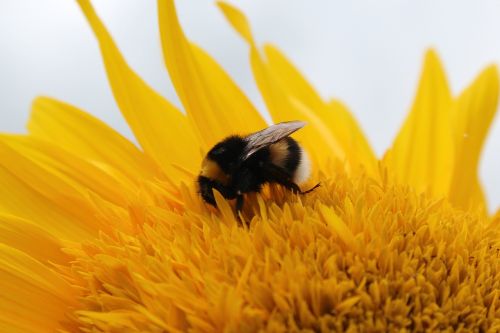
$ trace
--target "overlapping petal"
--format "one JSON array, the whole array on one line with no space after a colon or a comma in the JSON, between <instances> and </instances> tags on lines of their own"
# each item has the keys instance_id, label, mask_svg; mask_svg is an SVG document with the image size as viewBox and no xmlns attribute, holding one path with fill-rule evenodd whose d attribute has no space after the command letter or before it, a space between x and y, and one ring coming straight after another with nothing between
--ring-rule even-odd
<instances>
[{"instance_id":1,"label":"overlapping petal","mask_svg":"<svg viewBox=\"0 0 500 333\"><path fill-rule=\"evenodd\" d=\"M24 156L40 164L50 172L60 178L64 178L73 184L74 187L79 187L83 193L90 191L95 193L111 203L125 208L127 204L127 196L138 188L132 181L118 173L113 169L100 166L99 161L95 164L72 153L62 149L55 145L27 136L0 136L0 140L8 145Z\"/></svg>"},{"instance_id":2,"label":"overlapping petal","mask_svg":"<svg viewBox=\"0 0 500 333\"><path fill-rule=\"evenodd\" d=\"M237 133L241 134L250 133L264 128L266 125L263 119L236 85L218 64L204 51L189 41L185 36L179 23L175 9L173 0L158 0L159 22L164 58L171 79L190 119L200 138L205 149L216 143L226 136Z\"/></svg>"},{"instance_id":3,"label":"overlapping petal","mask_svg":"<svg viewBox=\"0 0 500 333\"><path fill-rule=\"evenodd\" d=\"M440 62L433 50L427 54L421 81L411 113L380 167L356 120L340 101L324 101L288 60L272 45L258 51L245 16L231 5L220 4L229 21L249 44L254 75L275 121L298 119L309 121L309 128L297 133L314 157L317 169L327 176L320 188L303 197L277 187L265 186L260 194L246 196L243 227L236 221L231 203L216 192L217 211L203 204L193 185L201 151L225 135L256 130L266 125L248 100L215 60L185 37L177 19L172 0L158 0L161 33L166 65L188 114L186 117L148 87L127 65L87 0L78 0L98 38L113 92L144 152L98 120L69 105L44 97L35 101L28 136L0 136L0 331L12 332L95 331L123 332L242 331L337 331L438 330L443 328L484 331L500 331L500 267L499 212L491 220L481 210L485 205L477 174L480 152L497 107L499 75L494 67L487 68L456 100L451 97ZM360 166L368 172L352 172Z\"/></svg>"},{"instance_id":4,"label":"overlapping petal","mask_svg":"<svg viewBox=\"0 0 500 333\"><path fill-rule=\"evenodd\" d=\"M112 226L95 219L88 218L97 214L94 206L89 198L90 186L85 185L86 180L82 182L77 181L79 176L72 173L65 175L63 170L59 170L41 157L44 153L41 151L33 155L17 139L3 136L0 140L0 198L0 212L22 217L48 229L56 236L62 239L77 241L97 235L100 230L110 230ZM95 176L100 175L96 172ZM61 156L64 161L64 155Z\"/></svg>"},{"instance_id":5,"label":"overlapping petal","mask_svg":"<svg viewBox=\"0 0 500 333\"><path fill-rule=\"evenodd\" d=\"M309 122L306 127L295 135L304 145L316 163L314 165L325 165L330 157L325 156L322 152L323 148L319 149L317 142L322 142L328 151L336 158L344 161L345 155L340 145L334 136L325 125L310 108L301 101L292 97L279 82L275 75L270 69L268 64L261 55L252 36L250 27L244 15L238 9L224 2L219 2L218 5L235 30L246 40L250 47L250 60L255 79L269 111L275 123L276 122L287 121L300 119Z\"/></svg>"},{"instance_id":6,"label":"overlapping petal","mask_svg":"<svg viewBox=\"0 0 500 333\"><path fill-rule=\"evenodd\" d=\"M362 166L367 170L370 175L375 175L377 170L377 159L373 150L356 120L344 104L338 100L324 101L300 73L277 48L271 45L265 45L264 50L269 63L269 67L274 73L280 84L285 87L289 94L309 107L323 122L338 141L344 152L349 166L355 168Z\"/></svg>"},{"instance_id":7,"label":"overlapping petal","mask_svg":"<svg viewBox=\"0 0 500 333\"><path fill-rule=\"evenodd\" d=\"M452 137L452 128L451 113L452 97L448 87L445 74L437 54L431 50L426 55L420 82L412 108L395 140L386 158L387 163L399 183L412 185L417 192L428 191L436 195L447 195L449 187L452 170L454 166L454 147Z\"/></svg>"},{"instance_id":8,"label":"overlapping petal","mask_svg":"<svg viewBox=\"0 0 500 333\"><path fill-rule=\"evenodd\" d=\"M443 68L436 53L432 50L427 53L420 83L413 106L391 149L387 152L384 160L398 183L411 185L417 192L428 192L438 197L446 197L457 206L466 209L481 209L486 212L486 203L478 178L478 164L483 143L496 111L498 98L498 74L496 68L492 66L482 72L476 80L457 98L453 98L447 84Z\"/></svg>"},{"instance_id":9,"label":"overlapping petal","mask_svg":"<svg viewBox=\"0 0 500 333\"><path fill-rule=\"evenodd\" d=\"M298 133L297 137L312 155L317 165L324 166L335 160L345 161L353 168L357 168L362 165L370 174L375 174L376 164L375 156L358 125L352 118L346 108L339 103L325 103L309 84L285 57L274 47L268 45L264 49L266 58L261 54L252 36L250 27L243 13L234 7L224 2L219 2L219 6L233 27L248 43L250 47L250 57L254 76L268 108L275 122L299 119L307 121L309 125ZM357 143L355 149L363 150L360 154L353 153L353 140L338 132L339 127L351 129L351 138L356 137ZM323 154L325 150L329 151L328 155ZM338 117L339 113L344 117ZM317 145L320 141L323 145Z\"/></svg>"},{"instance_id":10,"label":"overlapping petal","mask_svg":"<svg viewBox=\"0 0 500 333\"><path fill-rule=\"evenodd\" d=\"M64 243L42 225L38 225L29 221L12 215L0 214L0 242L11 247L21 251L42 263L46 263L68 264L71 257L62 251Z\"/></svg>"},{"instance_id":11,"label":"overlapping petal","mask_svg":"<svg viewBox=\"0 0 500 333\"><path fill-rule=\"evenodd\" d=\"M465 209L486 207L486 201L478 177L479 160L484 142L497 110L498 104L499 83L498 72L495 66L490 66L481 73L475 80L455 101L452 114L453 126L453 140L455 148L455 166L452 173L449 195L451 201L458 206Z\"/></svg>"},{"instance_id":12,"label":"overlapping petal","mask_svg":"<svg viewBox=\"0 0 500 333\"><path fill-rule=\"evenodd\" d=\"M29 133L35 137L45 140L85 159L108 168L112 168L133 182L143 179L149 179L157 174L155 164L132 143L106 124L87 113L69 104L48 97L39 97L33 102L31 116L28 123Z\"/></svg>"},{"instance_id":13,"label":"overlapping petal","mask_svg":"<svg viewBox=\"0 0 500 333\"><path fill-rule=\"evenodd\" d=\"M184 115L145 83L136 73L131 70L121 55L111 37L95 12L88 0L79 0L78 2L98 40L110 84L117 103L121 111L145 152L160 163L170 177L176 180L184 178L184 174L179 172L173 165L179 165L192 172L196 172L201 160L198 149L192 147L199 147L199 142Z\"/></svg>"},{"instance_id":14,"label":"overlapping petal","mask_svg":"<svg viewBox=\"0 0 500 333\"><path fill-rule=\"evenodd\" d=\"M70 286L61 276L28 255L7 245L0 244L0 290L2 291L0 299L0 331L4 332L21 333L29 332L38 333L45 333L57 331L65 328L75 330L75 326L69 323L68 310L77 305L77 291Z\"/></svg>"}]
</instances>

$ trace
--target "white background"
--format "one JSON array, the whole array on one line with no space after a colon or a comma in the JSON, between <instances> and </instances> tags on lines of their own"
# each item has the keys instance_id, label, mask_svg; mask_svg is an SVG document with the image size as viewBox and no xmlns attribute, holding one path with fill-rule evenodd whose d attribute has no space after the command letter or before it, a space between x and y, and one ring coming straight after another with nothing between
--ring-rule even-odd
<instances>
[{"instance_id":1,"label":"white background","mask_svg":"<svg viewBox=\"0 0 500 333\"><path fill-rule=\"evenodd\" d=\"M492 62L500 63L500 1L417 0L325 1L313 0L232 0L248 15L258 42L271 42L280 47L302 71L324 97L337 97L344 101L357 117L379 155L389 146L412 102L424 52L430 46L435 47L444 62L453 91L457 93L466 86L483 67ZM0 0L0 132L23 132L28 117L31 100L38 95L48 95L72 103L94 114L130 138L130 131L120 115L109 90L96 42L75 1L65 0ZM94 0L94 4L132 67L156 89L175 104L179 103L164 67L160 49L155 0ZM214 2L206 0L183 0L177 2L181 22L188 36L207 50L224 66L264 114L265 110L249 69L247 47L225 21ZM480 172L493 211L500 203L500 127L496 121L493 127L484 152Z\"/></svg>"}]
</instances>

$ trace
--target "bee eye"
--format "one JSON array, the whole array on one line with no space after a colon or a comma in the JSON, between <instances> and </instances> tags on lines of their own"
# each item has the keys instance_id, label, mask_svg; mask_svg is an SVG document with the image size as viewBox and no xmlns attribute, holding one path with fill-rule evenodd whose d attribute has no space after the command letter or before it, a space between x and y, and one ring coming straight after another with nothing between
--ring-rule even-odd
<instances>
[{"instance_id":1,"label":"bee eye","mask_svg":"<svg viewBox=\"0 0 500 333\"><path fill-rule=\"evenodd\" d=\"M215 155L221 155L225 153L226 149L224 147L220 147L212 151L212 154Z\"/></svg>"}]
</instances>

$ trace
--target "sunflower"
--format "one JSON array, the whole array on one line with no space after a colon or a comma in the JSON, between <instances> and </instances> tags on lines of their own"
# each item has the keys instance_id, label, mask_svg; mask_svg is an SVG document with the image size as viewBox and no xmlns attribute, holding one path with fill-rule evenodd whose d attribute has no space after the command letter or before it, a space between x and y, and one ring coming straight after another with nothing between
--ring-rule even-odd
<instances>
[{"instance_id":1,"label":"sunflower","mask_svg":"<svg viewBox=\"0 0 500 333\"><path fill-rule=\"evenodd\" d=\"M377 158L353 116L339 100L323 100L275 46L258 47L243 13L225 3L218 4L230 24L248 44L252 71L274 122L299 119L310 124L296 135L313 160L312 181L321 181L322 186L313 193L299 197L276 186L266 186L260 194L248 196L243 225L238 224L231 203L215 192L218 210L205 205L199 196L194 182L204 153L215 143L229 134L251 132L266 127L266 123L233 81L211 57L182 33L172 0L158 0L160 33L166 67L184 108L185 114L150 88L127 64L88 0L78 2L97 38L113 95L139 144L139 148L97 119L75 107L45 96L34 100L27 135L1 135L0 140L0 332L257 332L325 332L452 331L499 332L500 328L500 213L489 216L477 172L481 148L497 107L498 77L496 67L488 67L458 96L451 95L439 57L431 50L426 54L421 78L413 106L394 142L382 159Z\"/></svg>"}]
</instances>

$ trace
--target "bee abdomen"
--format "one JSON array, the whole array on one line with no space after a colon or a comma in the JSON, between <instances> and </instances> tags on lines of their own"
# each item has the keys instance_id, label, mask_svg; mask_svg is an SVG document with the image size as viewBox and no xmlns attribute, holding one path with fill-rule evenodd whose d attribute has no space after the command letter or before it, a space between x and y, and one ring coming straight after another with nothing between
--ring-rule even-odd
<instances>
[{"instance_id":1,"label":"bee abdomen","mask_svg":"<svg viewBox=\"0 0 500 333\"><path fill-rule=\"evenodd\" d=\"M291 175L294 182L298 184L302 183L307 180L310 174L310 163L307 154L304 150L295 140L290 137L286 137L278 142L269 146L270 158L272 163L286 170Z\"/></svg>"}]
</instances>

